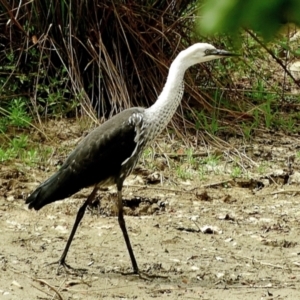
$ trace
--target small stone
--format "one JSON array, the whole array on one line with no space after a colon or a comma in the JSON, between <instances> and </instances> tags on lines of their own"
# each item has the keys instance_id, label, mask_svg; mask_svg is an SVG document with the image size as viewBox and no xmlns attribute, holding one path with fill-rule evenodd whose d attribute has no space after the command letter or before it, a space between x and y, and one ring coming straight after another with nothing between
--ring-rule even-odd
<instances>
[{"instance_id":1,"label":"small stone","mask_svg":"<svg viewBox=\"0 0 300 300\"><path fill-rule=\"evenodd\" d=\"M14 197L15 196L11 195L7 197L6 200L12 202L10 201L14 201Z\"/></svg>"},{"instance_id":2,"label":"small stone","mask_svg":"<svg viewBox=\"0 0 300 300\"><path fill-rule=\"evenodd\" d=\"M21 289L23 289L23 285L22 287L17 281L13 280L12 282L12 286L13 285Z\"/></svg>"}]
</instances>

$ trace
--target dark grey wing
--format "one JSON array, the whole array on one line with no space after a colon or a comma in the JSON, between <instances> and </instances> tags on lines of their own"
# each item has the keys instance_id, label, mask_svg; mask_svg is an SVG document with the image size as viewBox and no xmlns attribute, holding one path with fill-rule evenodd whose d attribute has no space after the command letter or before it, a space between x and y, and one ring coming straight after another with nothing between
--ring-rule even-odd
<instances>
[{"instance_id":1,"label":"dark grey wing","mask_svg":"<svg viewBox=\"0 0 300 300\"><path fill-rule=\"evenodd\" d=\"M50 203L70 196L83 188L103 182L114 183L122 168L122 163L131 157L137 146L135 139L137 133L136 126L133 122L129 122L130 117L134 114L142 114L143 108L133 108L125 110L112 118L95 129L88 135L84 138L69 156L59 170L47 180L43 183L27 198L26 203L29 203L29 208L33 208L37 210Z\"/></svg>"}]
</instances>

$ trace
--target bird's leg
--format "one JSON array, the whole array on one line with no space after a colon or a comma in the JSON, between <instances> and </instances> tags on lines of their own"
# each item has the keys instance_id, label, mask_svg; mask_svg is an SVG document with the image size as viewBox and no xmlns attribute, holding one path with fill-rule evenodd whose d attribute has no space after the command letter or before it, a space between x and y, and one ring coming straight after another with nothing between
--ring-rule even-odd
<instances>
[{"instance_id":1,"label":"bird's leg","mask_svg":"<svg viewBox=\"0 0 300 300\"><path fill-rule=\"evenodd\" d=\"M59 260L55 262L49 264L49 265L57 263L61 266L67 267L71 269L73 268L65 262L66 257L73 239L76 232L77 228L81 221L84 215L86 209L88 205L90 205L94 199L97 193L98 188L96 185L95 187L91 193L83 204L78 211L73 227L71 232L64 250Z\"/></svg>"},{"instance_id":2,"label":"bird's leg","mask_svg":"<svg viewBox=\"0 0 300 300\"><path fill-rule=\"evenodd\" d=\"M127 231L125 222L123 214L122 192L122 185L120 188L118 185L118 219L119 225L122 231L126 244L131 260L134 274L139 274L139 270L138 267L132 248L129 237Z\"/></svg>"},{"instance_id":3,"label":"bird's leg","mask_svg":"<svg viewBox=\"0 0 300 300\"><path fill-rule=\"evenodd\" d=\"M127 231L123 214L122 192L122 186L118 186L118 218L119 224L121 228L126 244L131 260L133 269L133 275L134 274L138 274L141 279L150 280L148 279L155 278L167 278L167 276L157 275L149 275L144 273L139 270L134 254L132 248ZM132 274L132 273L122 273L123 275L127 275Z\"/></svg>"}]
</instances>

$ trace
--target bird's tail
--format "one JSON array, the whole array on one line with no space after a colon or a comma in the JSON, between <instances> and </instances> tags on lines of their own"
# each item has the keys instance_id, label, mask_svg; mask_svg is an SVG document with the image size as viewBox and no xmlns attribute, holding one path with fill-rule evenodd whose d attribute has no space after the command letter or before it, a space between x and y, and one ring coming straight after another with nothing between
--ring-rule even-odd
<instances>
[{"instance_id":1,"label":"bird's tail","mask_svg":"<svg viewBox=\"0 0 300 300\"><path fill-rule=\"evenodd\" d=\"M28 206L30 209L35 208L33 209L38 210L43 207L46 203L45 204L42 197L40 197L40 193L41 193L43 188L44 187L40 186L27 198L25 203L30 205Z\"/></svg>"},{"instance_id":2,"label":"bird's tail","mask_svg":"<svg viewBox=\"0 0 300 300\"><path fill-rule=\"evenodd\" d=\"M80 189L76 184L69 182L68 178L65 173L60 170L53 175L47 180L38 187L26 200L26 204L29 204L29 209L33 209L38 210L44 206L55 201L63 199L71 195Z\"/></svg>"},{"instance_id":3,"label":"bird's tail","mask_svg":"<svg viewBox=\"0 0 300 300\"><path fill-rule=\"evenodd\" d=\"M54 198L55 190L53 190L54 183L56 175L55 173L54 175L47 180L38 187L26 200L26 204L29 204L29 209L35 208L33 209L38 210L40 209L44 206L54 201L55 201Z\"/></svg>"}]
</instances>

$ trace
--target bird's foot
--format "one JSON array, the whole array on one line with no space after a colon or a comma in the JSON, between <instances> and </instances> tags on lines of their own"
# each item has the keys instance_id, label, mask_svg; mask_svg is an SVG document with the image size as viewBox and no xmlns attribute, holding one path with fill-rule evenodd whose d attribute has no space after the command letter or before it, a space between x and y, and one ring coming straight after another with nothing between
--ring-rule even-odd
<instances>
[{"instance_id":1,"label":"bird's foot","mask_svg":"<svg viewBox=\"0 0 300 300\"><path fill-rule=\"evenodd\" d=\"M56 264L58 265L56 272L57 275L59 275L59 271L63 268L64 270L67 274L76 275L81 275L84 273L86 273L87 269L81 268L74 268L68 264L66 263L64 259L60 259L57 261L55 261L51 263L46 264L45 266L48 266Z\"/></svg>"},{"instance_id":2,"label":"bird's foot","mask_svg":"<svg viewBox=\"0 0 300 300\"><path fill-rule=\"evenodd\" d=\"M139 273L138 274L141 279L147 280L151 280L157 278L161 278L166 279L169 277L165 275L155 274L147 274L149 273L139 271Z\"/></svg>"},{"instance_id":3,"label":"bird's foot","mask_svg":"<svg viewBox=\"0 0 300 300\"><path fill-rule=\"evenodd\" d=\"M139 270L136 270L132 272L121 272L119 273L125 276L130 275L134 275L139 276L140 279L147 280L152 280L156 278L164 278L164 279L168 278L168 276L156 274L149 274L145 272L143 272Z\"/></svg>"}]
</instances>

